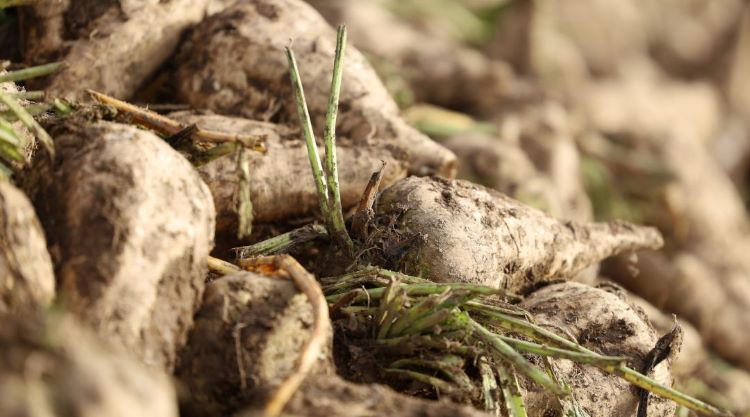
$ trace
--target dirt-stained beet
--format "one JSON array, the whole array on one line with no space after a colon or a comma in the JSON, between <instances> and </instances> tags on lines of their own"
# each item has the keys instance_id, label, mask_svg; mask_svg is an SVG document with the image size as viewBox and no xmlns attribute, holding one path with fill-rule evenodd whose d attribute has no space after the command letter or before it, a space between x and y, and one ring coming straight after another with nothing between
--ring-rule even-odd
<instances>
[{"instance_id":1,"label":"dirt-stained beet","mask_svg":"<svg viewBox=\"0 0 750 417\"><path fill-rule=\"evenodd\" d=\"M570 282L550 285L529 295L521 305L533 314L537 323L554 331L573 338L584 347L606 355L629 357L631 368L640 369L647 354L654 346L658 338L650 324L642 318L634 308L616 294L578 283ZM558 371L558 376L569 383L578 403L593 417L634 415L638 404L638 393L628 382L590 366L579 365L567 360L552 360ZM547 393L527 382L525 397L530 415L544 415L553 402ZM649 401L648 416L665 417L674 415L675 405L670 401L653 396ZM654 369L652 376L657 382L670 386L672 382L669 361L664 361Z\"/></svg>"},{"instance_id":2,"label":"dirt-stained beet","mask_svg":"<svg viewBox=\"0 0 750 417\"><path fill-rule=\"evenodd\" d=\"M184 343L203 290L206 271L206 258L213 245L214 210L210 192L188 161L153 134L131 126L105 122L76 127L57 137L58 155L55 167L43 177L36 200L56 258L61 299L66 307L116 345L135 354L146 364L169 370L174 366L176 352Z\"/></svg>"},{"instance_id":3,"label":"dirt-stained beet","mask_svg":"<svg viewBox=\"0 0 750 417\"><path fill-rule=\"evenodd\" d=\"M640 248L659 248L663 241L655 229L636 226L623 222L599 223L580 223L558 220L495 191L461 180L409 177L383 191L377 203L376 216L377 231L370 235L380 239L384 259L389 263L405 272L444 282L472 282L506 289L514 292L523 293L545 282L568 278L611 255Z\"/></svg>"},{"instance_id":4,"label":"dirt-stained beet","mask_svg":"<svg viewBox=\"0 0 750 417\"><path fill-rule=\"evenodd\" d=\"M165 2L122 0L43 0L35 3L27 13L26 19L35 23L25 25L26 62L41 64L56 60L62 60L67 64L61 72L51 77L47 92L50 96L72 99L87 99L86 88L93 89L120 98L128 98L169 57L176 46L183 31L200 20L206 11L208 0L173 0Z\"/></svg>"},{"instance_id":5,"label":"dirt-stained beet","mask_svg":"<svg viewBox=\"0 0 750 417\"><path fill-rule=\"evenodd\" d=\"M167 375L153 369L149 369L127 355L114 354L106 345L68 315L58 315L43 317L28 314L23 316L2 316L3 325L0 329L0 409L4 416L25 416L30 417L69 416L134 417L151 416L178 417L175 391Z\"/></svg>"},{"instance_id":6,"label":"dirt-stained beet","mask_svg":"<svg viewBox=\"0 0 750 417\"><path fill-rule=\"evenodd\" d=\"M251 175L250 188L253 207L253 220L258 223L271 222L314 214L319 206L305 145L300 130L294 127L233 117L216 115L196 115L189 113L176 113L171 116L187 124L196 124L202 128L231 133L263 136L268 150L266 154L249 153ZM389 185L406 176L408 151L398 147L398 143L384 142L393 146L356 146L342 139L337 150L339 165L342 204L345 210L355 205L366 186L372 172L380 169L382 162L387 162L383 186ZM235 234L237 219L236 195L239 173L234 155L227 155L198 168L202 177L210 188L213 195L217 213L217 234Z\"/></svg>"},{"instance_id":7,"label":"dirt-stained beet","mask_svg":"<svg viewBox=\"0 0 750 417\"><path fill-rule=\"evenodd\" d=\"M181 49L176 76L177 92L180 98L196 108L210 109L219 113L243 116L250 119L298 124L298 115L292 92L287 62L283 49L293 39L293 47L306 91L307 102L314 126L322 128L327 108L336 37L335 32L315 10L301 0L248 0L209 17L197 27ZM435 173L451 177L455 172L455 156L408 125L399 116L397 106L363 55L349 45L343 65L343 79L337 127L337 133L357 147L399 147L408 151L409 173L421 175Z\"/></svg>"},{"instance_id":8,"label":"dirt-stained beet","mask_svg":"<svg viewBox=\"0 0 750 417\"><path fill-rule=\"evenodd\" d=\"M184 413L190 416L205 416L228 415L244 406L255 407L263 406L278 385L292 373L302 348L310 337L312 321L312 308L306 296L300 292L291 281L248 272L227 276L213 281L207 286L202 307L197 313L188 343L181 356L176 375L189 389L189 395L185 402ZM320 375L333 373L330 339L309 379L317 379Z\"/></svg>"},{"instance_id":9,"label":"dirt-stained beet","mask_svg":"<svg viewBox=\"0 0 750 417\"><path fill-rule=\"evenodd\" d=\"M51 260L47 248L45 236L33 207L26 195L6 181L0 181L0 312L11 311L39 307L46 307L55 296L55 279Z\"/></svg>"}]
</instances>

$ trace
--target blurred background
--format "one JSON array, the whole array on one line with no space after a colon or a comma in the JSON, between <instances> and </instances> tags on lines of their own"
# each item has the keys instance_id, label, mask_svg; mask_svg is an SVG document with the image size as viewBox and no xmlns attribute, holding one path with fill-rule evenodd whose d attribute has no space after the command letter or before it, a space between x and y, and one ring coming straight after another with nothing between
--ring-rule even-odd
<instances>
[{"instance_id":1,"label":"blurred background","mask_svg":"<svg viewBox=\"0 0 750 417\"><path fill-rule=\"evenodd\" d=\"M740 0L625 0L509 1L487 0L309 0L332 24L347 23L352 43L367 54L411 123L456 153L460 160L459 177L489 186L557 216L573 220L623 219L659 227L667 243L664 251L633 254L606 262L599 273L580 278L593 284L611 279L628 289L661 334L671 329L675 313L686 331L682 351L674 366L678 386L689 393L750 416L750 226L748 220L750 144L750 6Z\"/></svg>"}]
</instances>

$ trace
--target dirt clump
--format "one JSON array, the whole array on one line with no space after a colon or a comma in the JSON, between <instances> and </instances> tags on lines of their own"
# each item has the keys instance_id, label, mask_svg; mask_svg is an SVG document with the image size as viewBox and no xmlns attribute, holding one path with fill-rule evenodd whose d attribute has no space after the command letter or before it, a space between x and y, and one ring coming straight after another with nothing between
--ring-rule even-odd
<instances>
[{"instance_id":1,"label":"dirt clump","mask_svg":"<svg viewBox=\"0 0 750 417\"><path fill-rule=\"evenodd\" d=\"M176 375L190 390L183 412L191 416L205 416L224 415L236 411L243 406L262 406L280 383L291 374L300 351L311 335L312 309L305 295L299 292L291 281L247 272L222 277L207 285L202 307L196 314L195 324L186 347L182 353ZM309 379L314 380L322 375L333 374L329 327L329 340Z\"/></svg>"}]
</instances>

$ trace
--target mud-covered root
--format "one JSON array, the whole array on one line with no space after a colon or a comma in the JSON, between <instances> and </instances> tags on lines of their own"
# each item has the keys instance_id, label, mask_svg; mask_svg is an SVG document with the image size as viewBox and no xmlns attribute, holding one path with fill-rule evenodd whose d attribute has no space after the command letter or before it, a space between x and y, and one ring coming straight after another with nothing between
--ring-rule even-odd
<instances>
[{"instance_id":1,"label":"mud-covered root","mask_svg":"<svg viewBox=\"0 0 750 417\"><path fill-rule=\"evenodd\" d=\"M13 311L38 307L46 307L55 296L55 279L51 260L48 252L44 233L31 203L22 192L6 181L0 181L0 312Z\"/></svg>"},{"instance_id":2,"label":"mud-covered root","mask_svg":"<svg viewBox=\"0 0 750 417\"><path fill-rule=\"evenodd\" d=\"M174 389L167 375L145 367L129 356L115 354L102 342L68 315L58 315L43 317L28 314L23 316L3 316L0 331L0 405L3 415L37 417L70 415L112 417L136 417L147 416L178 417L177 401Z\"/></svg>"},{"instance_id":3,"label":"mud-covered root","mask_svg":"<svg viewBox=\"0 0 750 417\"><path fill-rule=\"evenodd\" d=\"M382 257L379 261L396 266L404 272L442 282L468 282L503 288L512 292L524 293L544 282L567 278L613 254L643 248L659 248L662 243L661 237L656 230L620 222L602 223L579 223L558 220L492 190L460 180L410 177L383 191L377 203L376 214L376 231L371 233L379 239Z\"/></svg>"},{"instance_id":4,"label":"mud-covered root","mask_svg":"<svg viewBox=\"0 0 750 417\"><path fill-rule=\"evenodd\" d=\"M321 375L306 381L285 410L285 415L294 416L323 417L348 417L353 415L367 417L387 416L406 417L417 415L425 417L485 417L490 416L471 407L455 404L448 401L430 401L400 394L385 386L373 384L357 384L346 381L337 376ZM249 411L238 413L238 417L251 417L256 415Z\"/></svg>"},{"instance_id":5,"label":"mud-covered root","mask_svg":"<svg viewBox=\"0 0 750 417\"><path fill-rule=\"evenodd\" d=\"M176 352L184 343L203 290L206 271L205 260L213 246L214 212L210 192L188 161L158 137L135 127L106 122L83 125L57 137L59 155L55 167L42 178L35 201L49 237L52 252L58 254L56 262L61 300L66 307L116 346L133 353L148 365L171 370L174 365Z\"/></svg>"},{"instance_id":6,"label":"mud-covered root","mask_svg":"<svg viewBox=\"0 0 750 417\"><path fill-rule=\"evenodd\" d=\"M606 355L627 357L633 369L641 369L646 355L657 343L657 336L650 324L642 318L634 308L615 294L578 283L562 283L548 286L529 295L521 305L531 313L538 324L554 332L564 334L586 348ZM569 384L575 401L593 417L635 415L639 400L636 390L626 381L614 375L608 374L589 366L584 366L565 360L552 360L558 378ZM548 393L542 391L533 384L526 383L525 399L530 415L543 415L554 403ZM648 416L674 416L675 405L670 401L653 396L649 399ZM668 386L672 384L669 361L664 361L653 370L651 377L660 383Z\"/></svg>"},{"instance_id":7,"label":"mud-covered root","mask_svg":"<svg viewBox=\"0 0 750 417\"><path fill-rule=\"evenodd\" d=\"M297 289L292 282L278 277L268 277L254 273L242 272L215 280L207 286L202 307L197 313L187 346L182 353L176 375L189 389L190 396L185 399L184 414L191 416L227 415L243 407L262 408L281 383L292 373L303 347L311 335L312 309L307 297ZM329 325L328 339L309 379L317 379L320 375L333 373Z\"/></svg>"},{"instance_id":8,"label":"mud-covered root","mask_svg":"<svg viewBox=\"0 0 750 417\"><path fill-rule=\"evenodd\" d=\"M35 3L25 17L30 23L25 28L26 62L39 64L62 59L67 65L62 72L51 77L47 91L49 95L71 99L88 99L85 89L93 89L120 98L128 98L170 56L185 29L201 20L209 0L174 0L166 2L78 0L44 0Z\"/></svg>"},{"instance_id":9,"label":"mud-covered root","mask_svg":"<svg viewBox=\"0 0 750 417\"><path fill-rule=\"evenodd\" d=\"M248 153L251 174L250 191L253 208L253 220L258 224L311 215L319 206L303 138L299 129L293 127L220 115L197 115L190 113L175 113L170 116L186 124L195 124L203 128L230 133L241 133L265 138L266 154ZM373 144L367 147L357 147L340 137L337 149L342 205L345 210L356 204L372 173L381 167L383 160L386 164L383 186L389 185L406 176L407 166L406 153L390 147ZM238 220L236 200L239 173L234 155L226 155L197 168L212 192L217 213L217 240L222 236L235 235Z\"/></svg>"},{"instance_id":10,"label":"mud-covered root","mask_svg":"<svg viewBox=\"0 0 750 417\"><path fill-rule=\"evenodd\" d=\"M256 120L265 120L296 125L299 121L289 78L288 64L283 49L293 39L293 48L298 64L313 125L322 128L325 121L336 38L335 32L315 10L301 0L249 0L208 18L196 28L181 49L177 64L176 83L179 97L196 108L203 108L226 114L237 115ZM408 155L410 173L422 175L435 173L452 177L456 168L453 154L406 124L400 117L396 105L364 57L354 47L348 47L343 64L343 79L336 133L347 140L336 141L343 146L348 142L357 147L398 147Z\"/></svg>"}]
</instances>

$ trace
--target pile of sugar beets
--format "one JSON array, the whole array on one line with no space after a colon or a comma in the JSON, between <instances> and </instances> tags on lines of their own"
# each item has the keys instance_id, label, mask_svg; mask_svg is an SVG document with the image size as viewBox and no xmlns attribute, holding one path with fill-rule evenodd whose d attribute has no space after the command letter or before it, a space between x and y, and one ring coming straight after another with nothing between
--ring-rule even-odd
<instances>
[{"instance_id":1,"label":"pile of sugar beets","mask_svg":"<svg viewBox=\"0 0 750 417\"><path fill-rule=\"evenodd\" d=\"M416 51L394 41L409 57L379 54L412 70L408 80L421 99L441 104L462 98L478 115L503 106L517 106L524 116L502 128L516 132L537 160L532 162L517 144L498 141L490 150L474 135L447 138L442 146L408 123L369 61L310 5L300 0L39 1L22 9L25 59L29 65L64 61L54 74L24 82L28 89L44 86L46 108L33 121L25 120L11 102L32 110L31 97L7 75L1 86L3 132L17 131L22 157L8 164L14 175L0 184L1 219L0 240L0 414L7 416L343 416L670 416L694 411L708 416L731 414L671 387L703 347L698 332L598 276L598 262L621 253L622 271L632 270L634 250L658 250L664 243L658 230L621 221L593 223L581 200L582 186L568 168L577 151L565 138L559 109L497 62L448 42ZM367 48L367 25L354 22L369 6L321 2L320 11L332 20L351 18L350 29ZM124 102L165 95L178 111L159 113ZM491 174L490 188L453 177L470 169ZM480 99L446 81L451 78L486 89ZM435 39L399 28L383 36L412 36L429 46ZM425 108L409 113L415 125L436 109ZM387 28L389 18L374 10L368 16ZM449 53L429 53L449 46Z\"/></svg>"}]
</instances>

